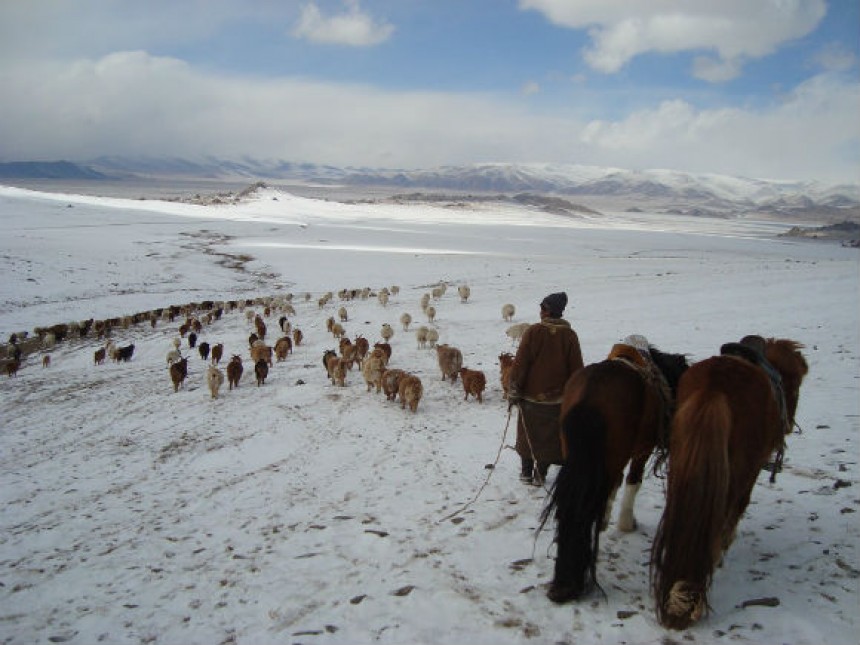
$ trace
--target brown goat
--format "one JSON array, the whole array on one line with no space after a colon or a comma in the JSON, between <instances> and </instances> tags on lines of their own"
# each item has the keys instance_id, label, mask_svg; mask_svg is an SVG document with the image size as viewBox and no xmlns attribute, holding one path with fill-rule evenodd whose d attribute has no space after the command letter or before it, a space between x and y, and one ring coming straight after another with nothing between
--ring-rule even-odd
<instances>
[{"instance_id":1,"label":"brown goat","mask_svg":"<svg viewBox=\"0 0 860 645\"><path fill-rule=\"evenodd\" d=\"M387 400L394 401L398 395L400 382L407 373L401 369L386 369L381 376L382 388Z\"/></svg>"},{"instance_id":2,"label":"brown goat","mask_svg":"<svg viewBox=\"0 0 860 645\"><path fill-rule=\"evenodd\" d=\"M419 378L413 375L405 375L400 381L398 391L401 403L401 408L405 409L407 405L413 413L417 412L417 407L423 395L423 387Z\"/></svg>"},{"instance_id":3,"label":"brown goat","mask_svg":"<svg viewBox=\"0 0 860 645\"><path fill-rule=\"evenodd\" d=\"M94 352L94 365L100 365L104 363L106 358L106 348L102 347Z\"/></svg>"},{"instance_id":4,"label":"brown goat","mask_svg":"<svg viewBox=\"0 0 860 645\"><path fill-rule=\"evenodd\" d=\"M368 393L375 386L377 394L382 390L382 379L385 368L385 360L379 355L368 355L365 359L362 365L362 373L367 384Z\"/></svg>"},{"instance_id":5,"label":"brown goat","mask_svg":"<svg viewBox=\"0 0 860 645\"><path fill-rule=\"evenodd\" d=\"M373 348L382 350L385 355L386 361L386 365L389 362L392 354L392 349L390 343L375 343Z\"/></svg>"},{"instance_id":6,"label":"brown goat","mask_svg":"<svg viewBox=\"0 0 860 645\"><path fill-rule=\"evenodd\" d=\"M265 358L261 358L255 362L255 370L256 382L258 387L264 384L268 374L269 365Z\"/></svg>"},{"instance_id":7,"label":"brown goat","mask_svg":"<svg viewBox=\"0 0 860 645\"><path fill-rule=\"evenodd\" d=\"M187 376L187 358L183 358L170 365L169 370L175 393L184 383L184 381Z\"/></svg>"},{"instance_id":8,"label":"brown goat","mask_svg":"<svg viewBox=\"0 0 860 645\"><path fill-rule=\"evenodd\" d=\"M479 403L482 403L482 395L486 385L486 379L485 375L482 371L465 368L461 368L459 372L465 393L464 400L468 400L470 394L476 397Z\"/></svg>"},{"instance_id":9,"label":"brown goat","mask_svg":"<svg viewBox=\"0 0 860 645\"><path fill-rule=\"evenodd\" d=\"M211 352L211 362L215 365L219 364L223 356L223 350L224 348L222 342L212 347Z\"/></svg>"},{"instance_id":10,"label":"brown goat","mask_svg":"<svg viewBox=\"0 0 860 645\"><path fill-rule=\"evenodd\" d=\"M237 355L233 355L233 356L226 368L229 387L231 391L235 385L237 388L243 372L243 367L241 357Z\"/></svg>"},{"instance_id":11,"label":"brown goat","mask_svg":"<svg viewBox=\"0 0 860 645\"><path fill-rule=\"evenodd\" d=\"M503 353L499 355L500 373L500 381L503 392L503 398L507 400L510 384L511 367L513 366L514 356L509 353Z\"/></svg>"},{"instance_id":12,"label":"brown goat","mask_svg":"<svg viewBox=\"0 0 860 645\"><path fill-rule=\"evenodd\" d=\"M292 340L287 336L282 337L275 343L274 350L277 361L282 361L286 359L288 354L292 352Z\"/></svg>"},{"instance_id":13,"label":"brown goat","mask_svg":"<svg viewBox=\"0 0 860 645\"><path fill-rule=\"evenodd\" d=\"M297 328L293 330L293 338L294 346L298 347L301 345L303 338L303 332Z\"/></svg>"}]
</instances>

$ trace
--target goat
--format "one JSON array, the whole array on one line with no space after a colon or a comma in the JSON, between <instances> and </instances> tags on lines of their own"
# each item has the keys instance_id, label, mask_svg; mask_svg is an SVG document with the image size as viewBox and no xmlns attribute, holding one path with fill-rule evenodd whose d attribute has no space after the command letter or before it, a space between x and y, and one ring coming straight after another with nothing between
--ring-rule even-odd
<instances>
[{"instance_id":1,"label":"goat","mask_svg":"<svg viewBox=\"0 0 860 645\"><path fill-rule=\"evenodd\" d=\"M379 355L374 353L366 357L362 365L362 374L367 385L368 393L375 385L377 394L382 390L382 377L385 370L385 359Z\"/></svg>"},{"instance_id":2,"label":"goat","mask_svg":"<svg viewBox=\"0 0 860 645\"><path fill-rule=\"evenodd\" d=\"M327 350L324 354L324 365L326 368L328 376L331 380L333 385L345 386L346 370L345 362L340 358L334 350Z\"/></svg>"},{"instance_id":3,"label":"goat","mask_svg":"<svg viewBox=\"0 0 860 645\"><path fill-rule=\"evenodd\" d=\"M223 343L219 343L212 347L211 352L211 358L212 364L218 365L222 359L223 353Z\"/></svg>"},{"instance_id":4,"label":"goat","mask_svg":"<svg viewBox=\"0 0 860 645\"><path fill-rule=\"evenodd\" d=\"M463 367L459 371L465 394L464 401L467 400L470 394L476 397L479 403L482 403L482 395L486 385L486 379L485 375L482 371L470 369Z\"/></svg>"},{"instance_id":5,"label":"goat","mask_svg":"<svg viewBox=\"0 0 860 645\"><path fill-rule=\"evenodd\" d=\"M191 331L188 335L188 342L189 348L195 348L197 339L198 337L197 333Z\"/></svg>"},{"instance_id":6,"label":"goat","mask_svg":"<svg viewBox=\"0 0 860 645\"><path fill-rule=\"evenodd\" d=\"M265 339L267 328L262 318L258 315L254 318L254 322L257 334L260 339Z\"/></svg>"},{"instance_id":7,"label":"goat","mask_svg":"<svg viewBox=\"0 0 860 645\"><path fill-rule=\"evenodd\" d=\"M183 385L184 381L187 376L187 358L183 358L178 361L170 365L169 370L171 379L174 387L174 391L178 392L179 387Z\"/></svg>"},{"instance_id":8,"label":"goat","mask_svg":"<svg viewBox=\"0 0 860 645\"><path fill-rule=\"evenodd\" d=\"M504 321L509 322L512 320L515 314L516 310L515 305L508 303L502 306L501 311L502 317Z\"/></svg>"},{"instance_id":9,"label":"goat","mask_svg":"<svg viewBox=\"0 0 860 645\"><path fill-rule=\"evenodd\" d=\"M463 365L463 358L460 350L446 344L436 346L438 363L442 374L442 380L445 381L446 377L450 379L452 383L456 382L458 374Z\"/></svg>"},{"instance_id":10,"label":"goat","mask_svg":"<svg viewBox=\"0 0 860 645\"><path fill-rule=\"evenodd\" d=\"M106 348L102 347L94 351L94 365L100 365L104 363L106 356Z\"/></svg>"},{"instance_id":11,"label":"goat","mask_svg":"<svg viewBox=\"0 0 860 645\"><path fill-rule=\"evenodd\" d=\"M514 356L509 353L503 353L499 355L500 371L500 381L503 392L503 398L507 400L510 384L510 376L511 370L514 360Z\"/></svg>"},{"instance_id":12,"label":"goat","mask_svg":"<svg viewBox=\"0 0 860 645\"><path fill-rule=\"evenodd\" d=\"M293 340L296 347L300 346L303 340L303 332L297 328L293 330Z\"/></svg>"},{"instance_id":13,"label":"goat","mask_svg":"<svg viewBox=\"0 0 860 645\"><path fill-rule=\"evenodd\" d=\"M20 359L13 359L5 364L5 370L8 377L16 376L20 368L21 364Z\"/></svg>"},{"instance_id":14,"label":"goat","mask_svg":"<svg viewBox=\"0 0 860 645\"><path fill-rule=\"evenodd\" d=\"M260 360L264 360L268 366L273 366L273 361L272 357L273 353L272 348L266 345L263 341L259 341L250 350L251 359L256 363Z\"/></svg>"},{"instance_id":15,"label":"goat","mask_svg":"<svg viewBox=\"0 0 860 645\"><path fill-rule=\"evenodd\" d=\"M385 355L386 365L389 362L392 354L392 349L390 344L386 343L375 343L373 348L382 350Z\"/></svg>"},{"instance_id":16,"label":"goat","mask_svg":"<svg viewBox=\"0 0 860 645\"><path fill-rule=\"evenodd\" d=\"M402 409L405 409L407 405L413 413L417 412L417 406L423 395L423 387L419 377L412 375L404 375L399 384L398 391Z\"/></svg>"},{"instance_id":17,"label":"goat","mask_svg":"<svg viewBox=\"0 0 860 645\"><path fill-rule=\"evenodd\" d=\"M220 388L224 381L224 375L222 371L214 365L209 365L206 372L206 381L208 385L212 399L217 399Z\"/></svg>"},{"instance_id":18,"label":"goat","mask_svg":"<svg viewBox=\"0 0 860 645\"><path fill-rule=\"evenodd\" d=\"M265 358L261 358L255 362L255 373L257 385L258 387L264 384L267 377L268 373L269 364Z\"/></svg>"},{"instance_id":19,"label":"goat","mask_svg":"<svg viewBox=\"0 0 860 645\"><path fill-rule=\"evenodd\" d=\"M210 351L210 346L208 342L201 342L197 348L201 359L205 361L208 360L209 355Z\"/></svg>"},{"instance_id":20,"label":"goat","mask_svg":"<svg viewBox=\"0 0 860 645\"><path fill-rule=\"evenodd\" d=\"M288 354L292 352L292 340L287 336L283 336L275 343L274 352L276 357L279 362L285 360Z\"/></svg>"},{"instance_id":21,"label":"goat","mask_svg":"<svg viewBox=\"0 0 860 645\"><path fill-rule=\"evenodd\" d=\"M469 285L462 285L458 287L458 292L462 303L466 303L470 296L471 291Z\"/></svg>"},{"instance_id":22,"label":"goat","mask_svg":"<svg viewBox=\"0 0 860 645\"><path fill-rule=\"evenodd\" d=\"M360 335L356 337L354 344L356 348L355 358L360 361L364 359L367 354L369 350L369 341L365 338Z\"/></svg>"},{"instance_id":23,"label":"goat","mask_svg":"<svg viewBox=\"0 0 860 645\"><path fill-rule=\"evenodd\" d=\"M45 368L49 367L51 363L51 359L50 355L44 355L42 359L42 364L43 368Z\"/></svg>"},{"instance_id":24,"label":"goat","mask_svg":"<svg viewBox=\"0 0 860 645\"><path fill-rule=\"evenodd\" d=\"M243 372L243 367L241 357L237 355L233 355L226 369L229 387L231 391L235 385L237 388Z\"/></svg>"},{"instance_id":25,"label":"goat","mask_svg":"<svg viewBox=\"0 0 860 645\"><path fill-rule=\"evenodd\" d=\"M121 361L126 362L130 361L133 355L135 347L133 343L126 346L117 348L115 356L116 363L117 362Z\"/></svg>"},{"instance_id":26,"label":"goat","mask_svg":"<svg viewBox=\"0 0 860 645\"><path fill-rule=\"evenodd\" d=\"M403 369L386 369L383 373L381 378L382 388L387 400L395 400L399 390L399 385L402 378L408 374Z\"/></svg>"},{"instance_id":27,"label":"goat","mask_svg":"<svg viewBox=\"0 0 860 645\"><path fill-rule=\"evenodd\" d=\"M412 316L408 313L403 313L400 318L401 323L404 331L408 331L409 324L411 324L412 320Z\"/></svg>"}]
</instances>

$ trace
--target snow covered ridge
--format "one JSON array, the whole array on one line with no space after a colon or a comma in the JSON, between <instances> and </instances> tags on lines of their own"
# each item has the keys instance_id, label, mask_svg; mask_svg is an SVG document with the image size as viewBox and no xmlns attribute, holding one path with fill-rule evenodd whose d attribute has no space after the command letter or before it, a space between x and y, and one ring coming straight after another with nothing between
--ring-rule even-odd
<instances>
[{"instance_id":1,"label":"snow covered ridge","mask_svg":"<svg viewBox=\"0 0 860 645\"><path fill-rule=\"evenodd\" d=\"M708 209L722 213L742 213L761 210L767 212L800 216L816 213L828 220L860 219L860 183L835 185L812 181L785 181L702 173L691 173L662 169L633 170L572 164L510 163L492 163L419 169L392 169L341 167L272 160L206 158L201 160L150 158L103 157L71 164L65 162L41 163L30 168L37 173L49 173L30 177L57 178L57 173L75 173L68 177L99 176L116 179L145 178L198 179L234 181L302 182L322 185L413 190L417 189L482 193L528 193L620 199L631 205L643 200L677 210ZM2 173L4 166L11 172L22 172L20 164L0 164L0 177L16 176Z\"/></svg>"}]
</instances>

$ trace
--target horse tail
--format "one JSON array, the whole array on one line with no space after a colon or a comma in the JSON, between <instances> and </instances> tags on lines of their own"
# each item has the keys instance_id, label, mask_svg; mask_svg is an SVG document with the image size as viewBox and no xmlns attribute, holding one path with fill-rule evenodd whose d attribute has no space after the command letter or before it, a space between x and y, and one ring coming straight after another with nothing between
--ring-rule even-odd
<instances>
[{"instance_id":1,"label":"horse tail","mask_svg":"<svg viewBox=\"0 0 860 645\"><path fill-rule=\"evenodd\" d=\"M568 446L568 455L559 472L551 491L549 500L542 513L540 529L554 513L557 522L555 537L557 552L552 587L561 593L558 597L549 596L559 602L579 597L594 587L600 588L596 580L596 563L599 546L599 536L607 504L609 489L606 462L606 422L599 410L591 406L579 404L571 409L562 422L562 430Z\"/></svg>"},{"instance_id":2,"label":"horse tail","mask_svg":"<svg viewBox=\"0 0 860 645\"><path fill-rule=\"evenodd\" d=\"M700 618L708 609L707 594L713 572L722 555L730 478L728 448L732 419L728 399L721 393L699 391L687 398L677 411L673 421L664 513L659 523L652 546L651 574L658 619L665 627L682 630Z\"/></svg>"}]
</instances>

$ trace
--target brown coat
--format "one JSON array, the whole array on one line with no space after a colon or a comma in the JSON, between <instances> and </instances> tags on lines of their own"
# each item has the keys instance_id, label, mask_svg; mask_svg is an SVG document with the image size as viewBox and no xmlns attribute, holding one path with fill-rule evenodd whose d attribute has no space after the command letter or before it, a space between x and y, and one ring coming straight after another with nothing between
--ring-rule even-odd
<instances>
[{"instance_id":1,"label":"brown coat","mask_svg":"<svg viewBox=\"0 0 860 645\"><path fill-rule=\"evenodd\" d=\"M562 463L559 416L561 407L560 403L564 386L570 376L584 366L578 336L566 320L545 317L541 322L531 325L524 333L510 372L510 395L522 398L517 432L516 449L523 459L532 459L540 464Z\"/></svg>"},{"instance_id":2,"label":"brown coat","mask_svg":"<svg viewBox=\"0 0 860 645\"><path fill-rule=\"evenodd\" d=\"M510 374L510 389L524 399L541 403L560 402L565 383L572 374L584 366L578 336L566 320L545 317L541 322L531 325L523 335Z\"/></svg>"}]
</instances>

